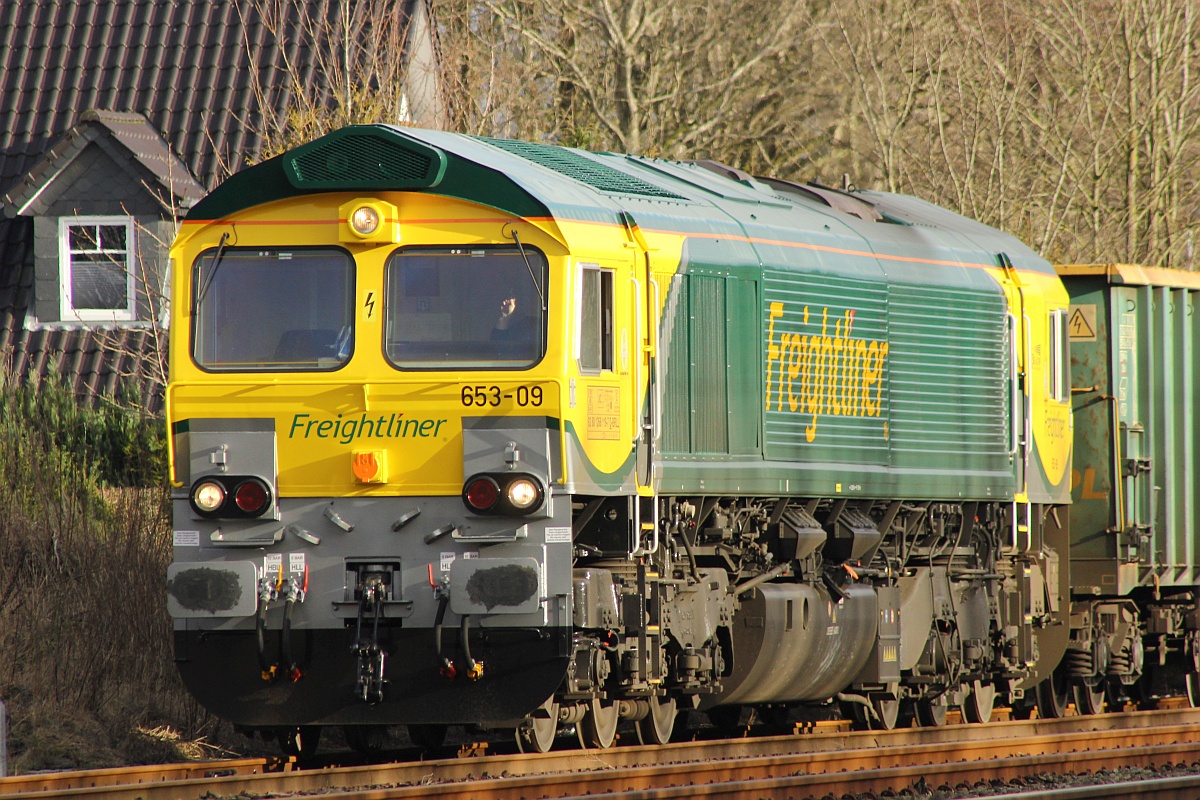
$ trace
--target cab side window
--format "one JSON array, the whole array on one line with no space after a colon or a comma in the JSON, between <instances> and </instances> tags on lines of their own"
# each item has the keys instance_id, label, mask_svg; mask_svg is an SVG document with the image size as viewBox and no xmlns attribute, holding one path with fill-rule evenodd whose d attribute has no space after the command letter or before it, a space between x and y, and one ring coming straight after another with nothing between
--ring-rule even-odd
<instances>
[{"instance_id":1,"label":"cab side window","mask_svg":"<svg viewBox=\"0 0 1200 800\"><path fill-rule=\"evenodd\" d=\"M1050 312L1048 321L1049 339L1049 358L1047 367L1048 393L1050 399L1065 402L1070 398L1070 366L1068 344L1069 339L1067 326L1068 314L1066 309L1057 309Z\"/></svg>"},{"instance_id":2,"label":"cab side window","mask_svg":"<svg viewBox=\"0 0 1200 800\"><path fill-rule=\"evenodd\" d=\"M591 371L612 370L614 349L613 296L613 273L593 265L582 265L580 286L579 315L580 322L577 357L581 369Z\"/></svg>"}]
</instances>

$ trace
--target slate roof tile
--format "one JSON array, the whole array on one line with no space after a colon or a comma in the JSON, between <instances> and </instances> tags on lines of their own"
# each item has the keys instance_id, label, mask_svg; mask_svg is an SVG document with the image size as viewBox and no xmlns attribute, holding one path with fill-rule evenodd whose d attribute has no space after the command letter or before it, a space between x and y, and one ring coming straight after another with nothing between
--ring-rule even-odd
<instances>
[{"instance_id":1,"label":"slate roof tile","mask_svg":"<svg viewBox=\"0 0 1200 800\"><path fill-rule=\"evenodd\" d=\"M162 412L166 371L165 330L106 326L91 328L71 328L45 327L21 332L4 347L5 358L4 371L6 385L38 387L50 381L57 381L71 389L81 404L93 408L109 403L141 409L155 415Z\"/></svg>"}]
</instances>

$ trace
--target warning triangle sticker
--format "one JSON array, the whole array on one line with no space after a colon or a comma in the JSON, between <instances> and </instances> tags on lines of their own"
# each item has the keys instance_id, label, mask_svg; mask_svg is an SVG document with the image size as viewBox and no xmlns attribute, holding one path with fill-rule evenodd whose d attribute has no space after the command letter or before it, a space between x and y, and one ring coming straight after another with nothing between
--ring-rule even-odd
<instances>
[{"instance_id":1,"label":"warning triangle sticker","mask_svg":"<svg viewBox=\"0 0 1200 800\"><path fill-rule=\"evenodd\" d=\"M1070 338L1075 339L1095 339L1096 335L1092 322L1090 322L1080 308L1076 307L1070 317L1068 324Z\"/></svg>"}]
</instances>

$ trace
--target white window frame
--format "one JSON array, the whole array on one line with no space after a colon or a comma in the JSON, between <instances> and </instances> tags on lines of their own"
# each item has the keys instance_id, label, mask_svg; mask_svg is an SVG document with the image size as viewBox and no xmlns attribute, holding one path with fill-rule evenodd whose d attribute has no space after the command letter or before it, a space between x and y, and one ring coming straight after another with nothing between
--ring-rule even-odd
<instances>
[{"instance_id":1,"label":"white window frame","mask_svg":"<svg viewBox=\"0 0 1200 800\"><path fill-rule=\"evenodd\" d=\"M579 262L577 266L576 315L577 320L573 345L573 354L582 373L591 374L615 371L615 329L616 325L615 292L615 272L596 263ZM584 334L583 325L584 315L584 292L585 276L593 272L597 275L600 309L600 365L585 365L582 350Z\"/></svg>"},{"instance_id":2,"label":"white window frame","mask_svg":"<svg viewBox=\"0 0 1200 800\"><path fill-rule=\"evenodd\" d=\"M1070 400L1069 372L1070 368L1069 357L1069 334L1067 329L1068 309L1054 309L1049 312L1048 325L1048 340L1049 360L1047 366L1047 392L1050 399L1064 403Z\"/></svg>"},{"instance_id":3,"label":"white window frame","mask_svg":"<svg viewBox=\"0 0 1200 800\"><path fill-rule=\"evenodd\" d=\"M76 216L59 218L60 319L64 321L78 320L83 321L132 321L136 319L136 299L135 256L137 249L135 220L128 216ZM124 226L126 230L126 248L124 253L126 281L126 307L117 309L78 308L73 304L71 274L73 265L69 233L71 226Z\"/></svg>"}]
</instances>

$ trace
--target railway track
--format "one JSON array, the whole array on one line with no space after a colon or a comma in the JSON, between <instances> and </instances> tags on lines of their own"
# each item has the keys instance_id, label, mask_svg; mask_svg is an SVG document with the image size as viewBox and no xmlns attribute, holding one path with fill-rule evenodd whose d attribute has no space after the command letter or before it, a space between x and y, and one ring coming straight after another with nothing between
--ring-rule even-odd
<instances>
[{"instance_id":1,"label":"railway track","mask_svg":"<svg viewBox=\"0 0 1200 800\"><path fill-rule=\"evenodd\" d=\"M568 751L522 756L503 755L303 770L286 759L252 759L184 765L37 775L0 779L0 798L88 798L92 800L158 800L245 795L260 797L302 792L358 800L370 798L558 798L603 794L611 798L704 798L821 797L924 786L931 790L1010 781L1048 773L1090 773L1115 766L1144 767L1200 761L1200 710L1189 709L1009 722L888 732L832 732L674 744L662 747L620 747L604 751ZM1164 792L1179 791L1188 778L1171 776ZM1157 781L1142 779L1138 792L1148 792ZM1035 792L1009 796L1046 797Z\"/></svg>"}]
</instances>

